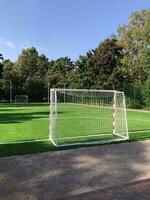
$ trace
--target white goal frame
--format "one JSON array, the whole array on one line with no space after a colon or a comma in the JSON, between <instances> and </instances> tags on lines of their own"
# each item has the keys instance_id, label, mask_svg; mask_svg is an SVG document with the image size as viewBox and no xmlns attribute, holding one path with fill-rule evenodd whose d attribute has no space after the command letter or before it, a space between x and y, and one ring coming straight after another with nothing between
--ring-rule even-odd
<instances>
[{"instance_id":1,"label":"white goal frame","mask_svg":"<svg viewBox=\"0 0 150 200\"><path fill-rule=\"evenodd\" d=\"M28 95L15 95L15 99L14 102L17 103L28 103Z\"/></svg>"},{"instance_id":2,"label":"white goal frame","mask_svg":"<svg viewBox=\"0 0 150 200\"><path fill-rule=\"evenodd\" d=\"M82 145L85 144L96 144L101 143L99 144L109 143L117 141L129 140L127 118L126 112L125 97L124 93L119 91L113 90L98 90L76 89L68 89L52 88L50 91L50 109L49 132L49 138L53 145L58 146ZM60 137L61 134L59 128L60 119L59 116L60 111L59 108L59 103L67 106L67 104L69 105L76 106L78 105L84 108L87 107L86 110L94 108L101 109L110 110L109 113L111 110L111 119L109 119L112 127L107 128L112 130L106 134L101 133L97 135L98 134L81 135L75 136L77 135L72 135L68 137ZM67 94L71 95L76 94L75 98L77 99L77 94L81 94L81 97L84 94L89 94L89 99L88 97L89 104L83 102L84 98L88 98L84 96L82 100L82 97L81 98L80 102L70 102L70 99L68 103L67 101ZM96 97L97 97L104 94L107 98L108 95L111 100L109 101L111 102L106 102L104 105L104 99L98 98L98 103ZM96 116L98 119L99 124L99 128L101 124L103 120L104 122L103 116ZM88 118L90 124L94 119L90 115L90 111L86 118ZM116 138L103 138L104 136L109 137L110 135L114 137ZM95 99L93 104L92 99L95 94ZM81 110L81 117L78 117L82 119L82 108ZM61 142L62 140L66 141L62 143ZM63 118L63 119L65 123L65 118ZM70 132L69 128L67 131ZM63 123L60 125L63 126ZM88 137L88 141L86 140ZM60 99L61 96L61 101ZM74 109L76 108L75 106ZM102 140L101 138L102 135ZM85 142L84 140L85 137ZM90 140L91 137L91 142ZM97 139L94 138L99 138Z\"/></svg>"}]
</instances>

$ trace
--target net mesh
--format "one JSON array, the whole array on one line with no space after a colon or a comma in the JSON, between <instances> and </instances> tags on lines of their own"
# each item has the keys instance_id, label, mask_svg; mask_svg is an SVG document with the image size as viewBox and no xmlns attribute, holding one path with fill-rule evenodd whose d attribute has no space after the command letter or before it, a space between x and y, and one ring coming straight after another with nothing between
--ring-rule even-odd
<instances>
[{"instance_id":1,"label":"net mesh","mask_svg":"<svg viewBox=\"0 0 150 200\"><path fill-rule=\"evenodd\" d=\"M56 89L52 89L51 92L50 121L50 139L56 146L78 144L87 143L91 143L110 142L108 141L127 139L128 135L126 119L126 114L124 96L123 92L106 91L96 90L86 90Z\"/></svg>"}]
</instances>

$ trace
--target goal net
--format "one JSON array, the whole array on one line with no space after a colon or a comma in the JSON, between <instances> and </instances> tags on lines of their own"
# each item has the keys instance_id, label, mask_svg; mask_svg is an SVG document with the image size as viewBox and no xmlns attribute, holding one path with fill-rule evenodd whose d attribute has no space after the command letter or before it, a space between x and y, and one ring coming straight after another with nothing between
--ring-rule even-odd
<instances>
[{"instance_id":1,"label":"goal net","mask_svg":"<svg viewBox=\"0 0 150 200\"><path fill-rule=\"evenodd\" d=\"M80 144L84 144L105 143L122 140L128 140L128 133L126 112L125 101L125 97L123 92L116 91L110 90L92 90L70 89L51 89L50 96L50 112L49 137L52 142L55 146L63 146Z\"/></svg>"},{"instance_id":2,"label":"goal net","mask_svg":"<svg viewBox=\"0 0 150 200\"><path fill-rule=\"evenodd\" d=\"M28 103L28 95L16 95L15 98L15 103Z\"/></svg>"}]
</instances>

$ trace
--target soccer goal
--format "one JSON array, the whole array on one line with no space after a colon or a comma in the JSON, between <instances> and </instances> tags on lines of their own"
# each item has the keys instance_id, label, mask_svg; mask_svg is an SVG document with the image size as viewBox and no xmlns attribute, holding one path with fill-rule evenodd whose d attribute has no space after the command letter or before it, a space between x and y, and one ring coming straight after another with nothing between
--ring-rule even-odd
<instances>
[{"instance_id":1,"label":"soccer goal","mask_svg":"<svg viewBox=\"0 0 150 200\"><path fill-rule=\"evenodd\" d=\"M50 112L49 137L52 143L56 146L62 146L82 144L107 143L115 141L126 140L129 138L128 133L126 112L125 99L124 93L122 92L111 90L95 90L73 89L51 89L50 94Z\"/></svg>"},{"instance_id":2,"label":"soccer goal","mask_svg":"<svg viewBox=\"0 0 150 200\"><path fill-rule=\"evenodd\" d=\"M28 95L16 95L15 97L15 101L13 102L18 103L28 103Z\"/></svg>"}]
</instances>

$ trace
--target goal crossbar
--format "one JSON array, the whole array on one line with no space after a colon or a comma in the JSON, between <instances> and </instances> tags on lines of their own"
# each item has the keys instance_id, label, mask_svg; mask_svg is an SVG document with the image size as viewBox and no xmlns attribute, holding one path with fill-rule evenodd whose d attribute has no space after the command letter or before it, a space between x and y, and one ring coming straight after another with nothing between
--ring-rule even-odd
<instances>
[{"instance_id":1,"label":"goal crossbar","mask_svg":"<svg viewBox=\"0 0 150 200\"><path fill-rule=\"evenodd\" d=\"M66 89L56 88L52 88L51 91L55 91L58 92L56 91L60 92L58 91L62 92L66 91L67 92L68 91L73 92L71 91L78 92L101 92L99 91L104 92L108 92L106 93L111 92L121 93L124 94L124 92L113 90L102 90L88 89Z\"/></svg>"}]
</instances>

